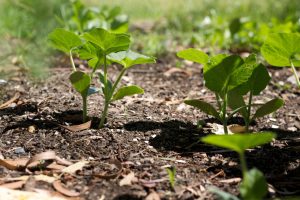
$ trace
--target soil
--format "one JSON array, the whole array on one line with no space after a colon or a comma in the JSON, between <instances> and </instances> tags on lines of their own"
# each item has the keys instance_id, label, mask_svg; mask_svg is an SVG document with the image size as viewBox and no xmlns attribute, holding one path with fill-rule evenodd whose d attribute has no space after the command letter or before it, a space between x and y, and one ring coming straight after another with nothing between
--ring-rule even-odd
<instances>
[{"instance_id":1,"label":"soil","mask_svg":"<svg viewBox=\"0 0 300 200\"><path fill-rule=\"evenodd\" d=\"M21 96L17 102L8 108L0 110L0 152L5 159L14 159L27 157L49 150L53 150L61 157L73 162L81 160L87 160L91 162L82 171L74 176L62 175L61 180L68 187L81 193L80 198L85 199L145 199L151 193L155 192L163 199L216 199L208 190L211 185L238 196L238 189L240 182L237 178L241 177L238 156L233 152L200 143L198 139L210 133L206 124L201 128L197 128L197 120L213 123L217 122L203 113L183 104L183 100L187 98L198 98L210 102L214 102L214 95L205 88L200 66L187 63L181 70L176 69L174 64L167 63L159 60L157 64L140 66L129 70L123 80L122 84L135 84L144 88L146 94L126 98L111 105L105 128L101 129L96 129L103 106L102 96L96 95L89 97L89 115L93 120L93 125L91 129L78 132L71 132L56 124L74 124L78 123L76 116L81 113L81 98L70 86L68 79L71 70L60 65L52 69L46 80L36 82L23 75L16 76L6 84L1 86L2 102L10 99L16 92L20 92ZM276 113L258 120L252 126L253 131L272 131L277 133L277 139L270 144L249 150L246 155L249 168L255 167L261 170L265 175L269 184L269 192L268 197L280 197L299 194L300 180L300 91L293 85L289 85L286 81L292 73L288 68L268 68L272 76L272 81L260 97L255 97L255 101L266 101L275 97L282 97L285 101L285 105ZM116 178L104 179L92 175L92 171L103 170L102 165L110 159L116 159L122 162L123 170ZM13 177L26 174L28 172L16 172L0 166L0 177ZM166 168L171 166L176 168L176 182L174 190L170 185ZM136 178L128 185L120 186L120 181L132 171ZM111 78L115 80L118 69L116 65L110 69ZM49 190L54 190L48 183L34 185ZM240 118L235 117L231 123L244 123Z\"/></svg>"}]
</instances>

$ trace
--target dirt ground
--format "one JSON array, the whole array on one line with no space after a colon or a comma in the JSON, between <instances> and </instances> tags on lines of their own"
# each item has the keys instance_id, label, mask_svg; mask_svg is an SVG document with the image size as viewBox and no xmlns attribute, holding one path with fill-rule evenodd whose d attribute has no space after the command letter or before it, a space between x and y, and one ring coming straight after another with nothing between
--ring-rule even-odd
<instances>
[{"instance_id":1,"label":"dirt ground","mask_svg":"<svg viewBox=\"0 0 300 200\"><path fill-rule=\"evenodd\" d=\"M44 80L36 82L23 75L15 76L4 85L0 85L2 98L0 104L10 99L17 91L21 94L19 99L7 108L0 110L0 154L2 158L9 159L27 158L47 150L54 150L59 157L75 163L80 160L90 161L85 167L74 175L64 175L59 178L64 186L79 193L82 199L153 199L154 194L158 194L161 199L212 199L216 198L207 190L211 186L216 186L237 196L241 174L237 155L233 152L211 146L198 142L199 138L210 133L211 129L206 125L201 129L196 126L198 120L202 120L207 123L215 123L216 121L199 111L183 104L183 100L187 98L198 98L210 102L214 102L214 95L205 88L200 66L187 63L184 68L178 69L172 64L158 60L157 64L139 66L129 70L121 83L138 85L145 89L145 94L126 98L111 105L106 126L101 130L96 129L100 114L103 107L103 99L98 95L89 96L88 114L93 120L92 129L75 132L70 132L57 124L78 124L80 120L76 116L80 115L81 101L79 94L73 91L67 78L71 71L62 64L50 70L49 76ZM293 74L286 68L268 68L273 78L263 95L255 98L257 102L266 101L274 97L282 97L285 101L285 105L276 113L256 121L251 128L255 131L272 131L277 133L277 138L271 144L247 151L247 160L249 168L256 167L263 171L269 184L269 192L268 197L280 197L300 194L300 90L293 85L287 84L287 78ZM107 169L107 163L109 159L116 159L122 163L122 169L115 178L106 178L94 176L95 172L102 172L107 170L116 171L112 168ZM15 177L28 174L28 172L10 170L0 166L0 178ZM166 168L172 166L176 168L176 180L175 189L171 188ZM53 191L51 184L30 181L34 183L34 187ZM114 66L110 69L111 79L115 78L118 67ZM244 123L240 118L235 117L231 123ZM126 185L122 180L132 174L130 181ZM28 181L20 190L27 190Z\"/></svg>"}]
</instances>

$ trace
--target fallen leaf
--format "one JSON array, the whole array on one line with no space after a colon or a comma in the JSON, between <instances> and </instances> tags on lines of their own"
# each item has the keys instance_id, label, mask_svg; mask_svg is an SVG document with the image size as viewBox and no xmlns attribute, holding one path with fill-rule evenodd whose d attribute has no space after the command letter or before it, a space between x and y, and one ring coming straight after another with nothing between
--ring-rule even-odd
<instances>
[{"instance_id":1,"label":"fallen leaf","mask_svg":"<svg viewBox=\"0 0 300 200\"><path fill-rule=\"evenodd\" d=\"M88 162L86 161L80 161L67 167L62 170L62 172L66 173L73 174L77 171L82 169L87 163L88 165Z\"/></svg>"},{"instance_id":2,"label":"fallen leaf","mask_svg":"<svg viewBox=\"0 0 300 200\"><path fill-rule=\"evenodd\" d=\"M50 194L48 195L45 193L29 192L25 191L21 191L4 188L1 188L0 186L0 195L1 199L6 200L17 200L15 199L22 200L35 200L39 199L46 200L66 200L66 198L61 197L57 197Z\"/></svg>"},{"instance_id":3,"label":"fallen leaf","mask_svg":"<svg viewBox=\"0 0 300 200\"><path fill-rule=\"evenodd\" d=\"M131 172L125 176L120 182L119 184L120 186L129 185L133 185L131 184L138 181L138 180L135 176L134 172Z\"/></svg>"},{"instance_id":4,"label":"fallen leaf","mask_svg":"<svg viewBox=\"0 0 300 200\"><path fill-rule=\"evenodd\" d=\"M165 72L164 71L164 76L169 77L175 73L181 73L185 75L186 76L190 76L192 75L191 72L188 71L183 69L173 67L171 68Z\"/></svg>"},{"instance_id":5,"label":"fallen leaf","mask_svg":"<svg viewBox=\"0 0 300 200\"><path fill-rule=\"evenodd\" d=\"M3 109L7 108L11 103L14 103L18 98L19 100L20 94L21 93L16 93L11 99L1 105L0 106L0 110Z\"/></svg>"},{"instance_id":6,"label":"fallen leaf","mask_svg":"<svg viewBox=\"0 0 300 200\"><path fill-rule=\"evenodd\" d=\"M56 160L56 153L53 151L48 151L44 152L37 154L28 160L25 166L25 167L30 168L36 167L42 164L41 161L52 160Z\"/></svg>"},{"instance_id":7,"label":"fallen leaf","mask_svg":"<svg viewBox=\"0 0 300 200\"><path fill-rule=\"evenodd\" d=\"M212 133L214 133L218 135L222 135L224 134L224 130L223 125L215 123L207 123L207 125ZM244 126L243 126L236 124L232 124L228 126L227 125L228 130L228 134L240 133L244 133L246 131L246 127Z\"/></svg>"},{"instance_id":8,"label":"fallen leaf","mask_svg":"<svg viewBox=\"0 0 300 200\"><path fill-rule=\"evenodd\" d=\"M23 186L26 182L25 180L21 180L19 181L18 181L7 183L0 185L0 187L10 189L18 189L23 187Z\"/></svg>"},{"instance_id":9,"label":"fallen leaf","mask_svg":"<svg viewBox=\"0 0 300 200\"><path fill-rule=\"evenodd\" d=\"M6 159L8 160L4 159L1 159L0 161L0 165L10 170L22 170L24 169L26 164L28 161L28 159L18 159L14 160Z\"/></svg>"},{"instance_id":10,"label":"fallen leaf","mask_svg":"<svg viewBox=\"0 0 300 200\"><path fill-rule=\"evenodd\" d=\"M61 125L59 125L59 126L72 132L78 132L83 130L88 129L91 127L91 120L87 122L82 124L69 126Z\"/></svg>"},{"instance_id":11,"label":"fallen leaf","mask_svg":"<svg viewBox=\"0 0 300 200\"><path fill-rule=\"evenodd\" d=\"M53 186L56 190L62 194L63 194L70 197L76 197L80 195L80 193L78 192L73 191L66 188L62 186L62 184L60 180L55 180L57 181L53 182Z\"/></svg>"},{"instance_id":12,"label":"fallen leaf","mask_svg":"<svg viewBox=\"0 0 300 200\"><path fill-rule=\"evenodd\" d=\"M117 177L121 174L122 170L123 166L122 168L122 164L119 160L113 159L112 159L108 161L108 163L116 166L118 170L116 173L113 173L109 174L106 172L99 174L94 174L94 176L105 179L113 179Z\"/></svg>"}]
</instances>

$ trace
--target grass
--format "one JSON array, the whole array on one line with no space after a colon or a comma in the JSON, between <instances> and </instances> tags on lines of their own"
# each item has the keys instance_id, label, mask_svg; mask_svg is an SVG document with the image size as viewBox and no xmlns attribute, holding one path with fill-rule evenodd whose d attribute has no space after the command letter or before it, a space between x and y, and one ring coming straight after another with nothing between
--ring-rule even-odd
<instances>
[{"instance_id":1,"label":"grass","mask_svg":"<svg viewBox=\"0 0 300 200\"><path fill-rule=\"evenodd\" d=\"M279 1L267 0L178 0L149 0L145 1L135 0L119 0L102 0L101 5L121 6L124 14L127 14L130 18L130 24L140 23L142 21L149 21L155 25L155 29L148 33L134 32L134 49L143 50L143 53L160 57L170 52L176 52L178 47L194 46L209 49L212 53L218 49L227 49L231 39L227 37L228 27L231 20L237 17L249 17L259 23L264 22L268 26L274 24L271 19L276 17L279 23L289 21L294 22L290 25L300 27L300 8L298 5L299 0L283 0ZM47 35L53 28L59 26L54 16L60 13L60 6L67 1L55 0L41 2L40 0L0 0L0 51L0 63L4 66L11 63L12 57L18 57L22 62L22 67L29 68L32 74L39 75L44 73L45 69L51 64L49 58L52 54L47 45L46 39ZM100 1L96 0L81 0L89 5L95 5L100 6ZM213 21L210 26L204 26L203 23L208 18ZM247 30L244 34L248 34Z\"/></svg>"}]
</instances>

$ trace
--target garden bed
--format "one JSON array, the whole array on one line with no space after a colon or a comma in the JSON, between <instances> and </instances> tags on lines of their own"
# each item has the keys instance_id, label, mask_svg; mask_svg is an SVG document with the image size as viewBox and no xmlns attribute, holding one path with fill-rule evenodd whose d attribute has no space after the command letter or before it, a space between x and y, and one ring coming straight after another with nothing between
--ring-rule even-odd
<instances>
[{"instance_id":1,"label":"garden bed","mask_svg":"<svg viewBox=\"0 0 300 200\"><path fill-rule=\"evenodd\" d=\"M67 78L71 72L70 68L59 67L53 68L47 79L39 83L31 81L22 75L15 77L5 85L0 87L7 101L17 93L21 93L19 99L7 108L0 110L1 123L0 128L0 148L2 156L6 159L17 159L23 157L27 157L49 150L55 151L58 156L74 163L81 160L88 160L89 164L74 175L64 175L59 178L69 188L81 193L80 198L89 199L143 199L151 194L154 200L155 193L159 195L161 199L213 199L213 195L207 189L213 185L238 196L238 188L241 175L238 163L238 156L233 152L214 147L198 142L200 137L208 134L213 130L207 125L217 123L214 119L193 108L182 103L185 98L194 98L203 99L208 102L214 103L214 96L203 86L203 78L200 66L187 63L184 68L176 68L174 64L159 60L157 64L145 65L129 70L122 80L123 83L137 84L145 89L145 94L126 98L111 105L108 121L104 129L96 129L103 103L97 94L89 97L88 114L93 118L92 129L75 132L71 132L58 125L75 124L79 121L75 116L81 112L81 100L79 95L71 89L70 84ZM277 133L277 139L270 144L254 149L249 150L246 154L249 167L256 167L263 172L269 184L269 196L275 197L299 194L300 182L300 109L300 94L296 86L287 87L286 81L292 74L288 68L269 68L272 78L271 83L257 101L266 101L275 97L281 97L285 102L284 107L272 115L257 120L252 127L255 131L261 131L268 130ZM110 159L115 159L121 161L123 168L117 177L110 179L105 179L94 176L91 172L105 170L102 165ZM32 188L39 188L49 190L54 190L50 184L28 181L21 189ZM171 166L175 167L177 173L175 188L171 188L166 168ZM0 166L0 177L14 177L28 173L26 172L12 171ZM127 176L133 172L134 176L124 185L119 183ZM197 120L203 120L207 123L201 129L197 128ZM237 117L230 122L243 124L241 119ZM113 66L110 74L116 74L117 66ZM35 186L25 187L31 183Z\"/></svg>"}]
</instances>

